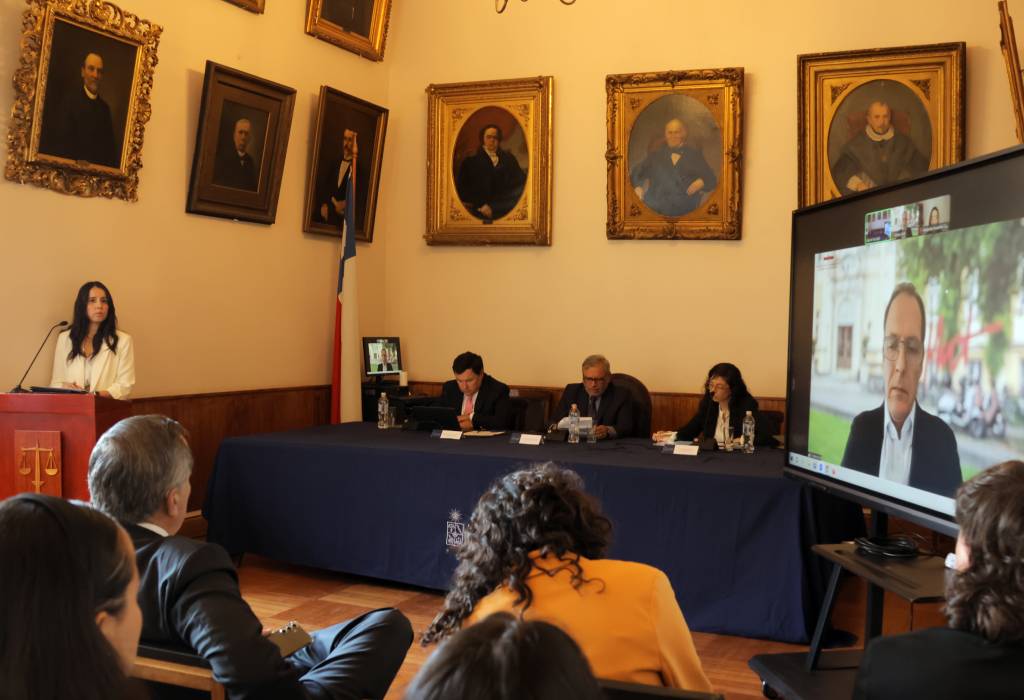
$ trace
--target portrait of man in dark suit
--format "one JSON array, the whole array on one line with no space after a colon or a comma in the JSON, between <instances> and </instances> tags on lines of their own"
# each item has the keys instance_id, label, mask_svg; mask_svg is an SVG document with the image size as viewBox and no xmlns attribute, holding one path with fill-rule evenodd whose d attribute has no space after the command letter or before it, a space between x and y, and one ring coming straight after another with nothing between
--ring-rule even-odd
<instances>
[{"instance_id":1,"label":"portrait of man in dark suit","mask_svg":"<svg viewBox=\"0 0 1024 700\"><path fill-rule=\"evenodd\" d=\"M316 205L317 222L339 228L344 220L348 203L347 199L349 182L357 168L358 152L358 135L356 131L347 128L342 131L341 152L327 167L322 168L317 188Z\"/></svg>"},{"instance_id":2,"label":"portrait of man in dark suit","mask_svg":"<svg viewBox=\"0 0 1024 700\"><path fill-rule=\"evenodd\" d=\"M374 0L324 0L322 5L321 14L322 18L341 27L345 30L365 37L369 36L374 4Z\"/></svg>"},{"instance_id":3,"label":"portrait of man in dark suit","mask_svg":"<svg viewBox=\"0 0 1024 700\"><path fill-rule=\"evenodd\" d=\"M55 22L42 121L40 127L39 153L91 165L120 168L131 94L136 47L115 40L103 34L60 20Z\"/></svg>"},{"instance_id":4,"label":"portrait of man in dark suit","mask_svg":"<svg viewBox=\"0 0 1024 700\"><path fill-rule=\"evenodd\" d=\"M923 300L911 283L900 283L894 290L885 309L883 350L884 362L885 396L881 406L861 413L854 418L842 460L843 466L885 479L949 497L953 496L962 479L957 443L952 430L945 422L921 408L917 401L917 391L924 367L926 318Z\"/></svg>"},{"instance_id":5,"label":"portrait of man in dark suit","mask_svg":"<svg viewBox=\"0 0 1024 700\"><path fill-rule=\"evenodd\" d=\"M258 191L260 163L250 152L253 133L253 121L246 117L235 119L231 132L231 139L222 139L218 146L212 183L222 186L251 191Z\"/></svg>"},{"instance_id":6,"label":"portrait of man in dark suit","mask_svg":"<svg viewBox=\"0 0 1024 700\"><path fill-rule=\"evenodd\" d=\"M474 152L460 161L455 182L458 196L470 214L486 222L495 221L509 214L521 198L526 181L526 173L515 155L501 147L504 137L504 131L498 123L486 123L479 130L479 142Z\"/></svg>"}]
</instances>

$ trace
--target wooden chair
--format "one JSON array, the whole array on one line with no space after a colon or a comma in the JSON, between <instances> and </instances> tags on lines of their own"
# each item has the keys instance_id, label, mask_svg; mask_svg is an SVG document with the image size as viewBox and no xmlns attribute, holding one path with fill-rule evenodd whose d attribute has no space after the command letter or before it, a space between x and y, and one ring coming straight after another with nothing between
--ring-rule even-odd
<instances>
[{"instance_id":1,"label":"wooden chair","mask_svg":"<svg viewBox=\"0 0 1024 700\"><path fill-rule=\"evenodd\" d=\"M603 679L597 679L605 697L609 700L650 700L656 698L666 698L682 700L724 700L723 694L683 690Z\"/></svg>"},{"instance_id":2,"label":"wooden chair","mask_svg":"<svg viewBox=\"0 0 1024 700\"><path fill-rule=\"evenodd\" d=\"M209 693L211 700L226 700L225 687L213 679L212 672L206 660L188 651L152 645L140 644L132 676L141 680L201 691Z\"/></svg>"}]
</instances>

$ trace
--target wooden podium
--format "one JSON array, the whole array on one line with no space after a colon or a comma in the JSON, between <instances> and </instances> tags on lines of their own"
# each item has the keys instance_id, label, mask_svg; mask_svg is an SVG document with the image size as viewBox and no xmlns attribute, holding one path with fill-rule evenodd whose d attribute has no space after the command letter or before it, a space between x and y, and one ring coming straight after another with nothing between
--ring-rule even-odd
<instances>
[{"instance_id":1,"label":"wooden podium","mask_svg":"<svg viewBox=\"0 0 1024 700\"><path fill-rule=\"evenodd\" d=\"M132 414L130 402L84 394L0 394L0 499L25 490L88 501L87 473L90 454L98 438L113 424Z\"/></svg>"}]
</instances>

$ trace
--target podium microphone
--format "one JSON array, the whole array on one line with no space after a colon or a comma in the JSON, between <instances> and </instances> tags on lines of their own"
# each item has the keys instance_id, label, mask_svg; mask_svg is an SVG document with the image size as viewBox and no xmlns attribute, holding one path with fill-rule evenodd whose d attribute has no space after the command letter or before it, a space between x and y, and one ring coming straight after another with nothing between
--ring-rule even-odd
<instances>
[{"instance_id":1,"label":"podium microphone","mask_svg":"<svg viewBox=\"0 0 1024 700\"><path fill-rule=\"evenodd\" d=\"M57 323L50 328L43 341L18 384L12 389L10 393L27 393L27 390L22 387L22 383L27 376L42 349L45 345L53 330L54 330L60 327L65 327L69 325L68 321L65 320Z\"/></svg>"}]
</instances>

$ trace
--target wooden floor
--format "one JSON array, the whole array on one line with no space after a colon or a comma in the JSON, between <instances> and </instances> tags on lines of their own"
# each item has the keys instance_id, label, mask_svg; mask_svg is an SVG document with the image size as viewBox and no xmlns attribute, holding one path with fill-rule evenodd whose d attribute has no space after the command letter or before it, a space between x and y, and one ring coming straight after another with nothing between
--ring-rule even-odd
<instances>
[{"instance_id":1,"label":"wooden floor","mask_svg":"<svg viewBox=\"0 0 1024 700\"><path fill-rule=\"evenodd\" d=\"M378 607L397 607L411 620L418 639L440 606L442 596L436 592L284 564L248 555L239 570L243 595L266 627L277 627L294 619L308 629L317 629ZM705 671L716 691L723 693L730 700L751 700L762 697L759 678L747 667L747 661L756 654L802 650L806 647L777 642L695 632L695 643ZM913 628L942 625L944 621L937 605L918 606L913 610L903 601L886 597L885 633L889 634ZM858 579L850 578L841 586L833 619L836 626L861 634L864 611L864 587ZM398 700L434 647L425 649L415 641L387 697Z\"/></svg>"}]
</instances>

